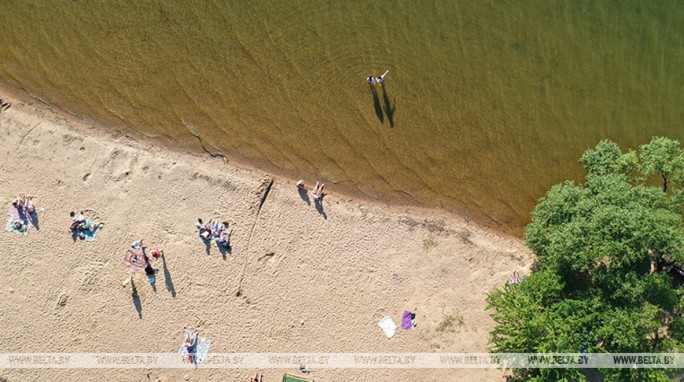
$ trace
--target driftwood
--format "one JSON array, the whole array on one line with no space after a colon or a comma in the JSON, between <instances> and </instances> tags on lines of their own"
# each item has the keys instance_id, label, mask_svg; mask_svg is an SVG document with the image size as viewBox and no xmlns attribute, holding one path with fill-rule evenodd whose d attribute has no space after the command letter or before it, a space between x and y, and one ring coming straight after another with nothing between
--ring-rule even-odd
<instances>
[{"instance_id":1,"label":"driftwood","mask_svg":"<svg viewBox=\"0 0 684 382\"><path fill-rule=\"evenodd\" d=\"M11 103L7 102L5 102L1 97L0 100L0 113L4 111L5 111L11 107Z\"/></svg>"}]
</instances>

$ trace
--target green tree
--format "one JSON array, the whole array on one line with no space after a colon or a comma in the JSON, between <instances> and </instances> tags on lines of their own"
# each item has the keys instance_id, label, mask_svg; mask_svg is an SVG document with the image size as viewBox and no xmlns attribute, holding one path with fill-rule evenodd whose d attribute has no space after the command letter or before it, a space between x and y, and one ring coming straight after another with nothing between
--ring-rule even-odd
<instances>
[{"instance_id":1,"label":"green tree","mask_svg":"<svg viewBox=\"0 0 684 382\"><path fill-rule=\"evenodd\" d=\"M638 167L638 163L636 154L632 149L625 154L622 154L618 144L608 140L603 140L597 145L595 149L589 149L581 156L580 161L590 175L603 175L613 173L619 173L627 175L632 175L633 171Z\"/></svg>"},{"instance_id":2,"label":"green tree","mask_svg":"<svg viewBox=\"0 0 684 382\"><path fill-rule=\"evenodd\" d=\"M668 182L673 175L677 179L681 179L684 169L684 153L678 141L663 137L655 137L648 143L640 147L641 159L640 170L644 177L649 177L654 174L660 175L663 182L663 191L667 192Z\"/></svg>"},{"instance_id":3,"label":"green tree","mask_svg":"<svg viewBox=\"0 0 684 382\"><path fill-rule=\"evenodd\" d=\"M674 150L671 139L656 138L640 148L640 164L634 151L622 153L618 145L610 141L603 141L583 154L580 160L588 172L584 184L566 182L553 186L539 202L533 212L531 222L526 229L526 242L536 255L535 271L522 282L494 292L488 296L488 306L497 325L490 335L492 350L496 352L524 353L635 352L666 352L684 350L683 288L678 287L669 271L674 264L684 264L684 232L676 198L681 196L677 189L668 197L666 180L662 190L644 183L651 174L659 173L666 179L680 173L681 149ZM585 376L576 369L515 369L510 379L514 381L582 381ZM666 370L658 369L612 369L600 371L609 380L620 381L641 380L667 380Z\"/></svg>"}]
</instances>

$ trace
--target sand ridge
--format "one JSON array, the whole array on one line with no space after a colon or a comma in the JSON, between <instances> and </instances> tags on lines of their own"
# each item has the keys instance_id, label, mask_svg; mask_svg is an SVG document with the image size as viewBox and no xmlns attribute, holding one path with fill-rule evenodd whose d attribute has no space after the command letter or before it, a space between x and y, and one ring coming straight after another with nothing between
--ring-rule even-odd
<instances>
[{"instance_id":1,"label":"sand ridge","mask_svg":"<svg viewBox=\"0 0 684 382\"><path fill-rule=\"evenodd\" d=\"M186 326L213 340L212 352L486 352L488 332L494 324L484 309L486 293L503 285L514 270L528 270L532 259L521 240L504 237L436 210L392 207L336 195L334 185L327 185L322 212L298 193L293 181L204 155L185 153L139 142L124 135L115 136L35 102L14 100L12 108L0 114L0 195L5 209L15 195L24 192L35 194L38 207L45 208L39 230L33 229L25 237L4 231L0 237L3 265L0 269L0 352L176 352ZM258 371L264 373L264 381L280 381L284 370L201 369L197 370L0 370L0 375L10 381L145 381L150 380L181 381L186 374L193 381L246 381ZM312 375L317 381L501 381L503 374L495 370L360 370L314 369ZM131 242L143 238L149 249L164 248L166 267L160 262L155 292L143 274L123 266L122 259ZM221 254L215 247L207 248L199 241L194 223L197 218L228 220L233 228L231 253ZM107 224L93 243L74 241L67 232L70 211L87 207ZM387 314L399 323L404 309L416 311L419 325L388 340L376 324ZM141 300L137 311L129 290L121 282L132 274ZM265 177L274 181L258 215ZM453 325L443 326L446 317L456 318Z\"/></svg>"}]
</instances>

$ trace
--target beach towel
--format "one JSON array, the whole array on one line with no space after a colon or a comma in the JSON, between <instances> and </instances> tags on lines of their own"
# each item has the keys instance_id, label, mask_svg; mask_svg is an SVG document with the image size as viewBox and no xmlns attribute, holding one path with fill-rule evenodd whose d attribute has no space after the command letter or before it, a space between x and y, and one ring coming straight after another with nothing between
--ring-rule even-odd
<instances>
[{"instance_id":1,"label":"beach towel","mask_svg":"<svg viewBox=\"0 0 684 382\"><path fill-rule=\"evenodd\" d=\"M123 263L128 266L134 269L142 271L146 268L147 263L145 259L143 254L135 252L131 250L128 250L123 259Z\"/></svg>"},{"instance_id":2,"label":"beach towel","mask_svg":"<svg viewBox=\"0 0 684 382\"><path fill-rule=\"evenodd\" d=\"M385 316L378 324L384 332L388 339L393 337L395 335L397 328L396 324L394 322L389 316Z\"/></svg>"},{"instance_id":3,"label":"beach towel","mask_svg":"<svg viewBox=\"0 0 684 382\"><path fill-rule=\"evenodd\" d=\"M282 382L313 382L313 380L308 378L297 376L290 374L286 373L283 377Z\"/></svg>"},{"instance_id":4,"label":"beach towel","mask_svg":"<svg viewBox=\"0 0 684 382\"><path fill-rule=\"evenodd\" d=\"M86 220L84 225L85 229L81 230L77 230L74 234L83 235L82 238L83 240L91 242L95 241L96 235L102 227L91 220Z\"/></svg>"},{"instance_id":5,"label":"beach towel","mask_svg":"<svg viewBox=\"0 0 684 382\"><path fill-rule=\"evenodd\" d=\"M196 353L197 361L198 363L202 363L206 361L206 357L207 355L212 342L210 339L200 338L198 337L196 349Z\"/></svg>"},{"instance_id":6,"label":"beach towel","mask_svg":"<svg viewBox=\"0 0 684 382\"><path fill-rule=\"evenodd\" d=\"M409 310L405 310L403 314L402 323L402 329L406 330L411 329L412 325L412 314Z\"/></svg>"},{"instance_id":7,"label":"beach towel","mask_svg":"<svg viewBox=\"0 0 684 382\"><path fill-rule=\"evenodd\" d=\"M32 225L29 217L24 211L14 207L15 206L11 206L8 212L8 216L6 225L6 229L9 231L21 234L26 234ZM18 229L15 224L16 221L22 221L22 228Z\"/></svg>"},{"instance_id":8,"label":"beach towel","mask_svg":"<svg viewBox=\"0 0 684 382\"><path fill-rule=\"evenodd\" d=\"M93 230L84 230L79 232L82 233L83 233L83 237L85 241L93 242L95 240L97 229Z\"/></svg>"},{"instance_id":9,"label":"beach towel","mask_svg":"<svg viewBox=\"0 0 684 382\"><path fill-rule=\"evenodd\" d=\"M211 343L211 339L201 338L195 333L191 331L186 331L184 341L181 345L179 349L179 354L184 362L199 363L203 363L205 360L212 342ZM194 344L191 346L185 346L185 343L188 338L194 338Z\"/></svg>"}]
</instances>

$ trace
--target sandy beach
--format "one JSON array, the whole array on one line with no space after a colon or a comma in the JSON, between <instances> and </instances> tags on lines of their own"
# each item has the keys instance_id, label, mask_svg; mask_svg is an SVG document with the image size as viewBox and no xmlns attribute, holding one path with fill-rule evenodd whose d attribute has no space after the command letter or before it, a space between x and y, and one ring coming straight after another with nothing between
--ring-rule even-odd
<instances>
[{"instance_id":1,"label":"sandy beach","mask_svg":"<svg viewBox=\"0 0 684 382\"><path fill-rule=\"evenodd\" d=\"M31 99L8 99L13 106L0 114L0 193L6 213L15 195L25 192L35 196L41 224L24 235L6 231L1 232L0 307L0 352L47 352L176 353L186 327L213 341L210 352L487 352L488 332L494 325L486 310L485 294L504 285L514 270L527 274L532 258L521 240L505 237L443 212L371 203L338 194L333 184L326 185L327 196L318 210L309 196L300 195L294 181L203 154L187 153L105 130L59 112ZM280 381L285 371L297 374L297 370L205 369L0 369L0 376L8 381L184 381L248 381L257 372L264 373L264 382ZM326 369L312 367L310 377L320 382L363 381L503 381L503 373L497 370ZM143 273L122 265L122 259L132 241L142 238L149 249L164 248L166 262L154 261L159 269L155 292ZM232 228L231 250L225 254L200 242L194 224L197 218L226 220ZM69 212L84 209L94 219L106 222L94 242L74 241L68 232ZM400 323L403 310L415 311L418 325L387 340L377 323L386 315ZM136 307L129 287L121 283L132 275L141 303ZM304 179L310 189L317 179ZM263 184L273 182L266 196Z\"/></svg>"}]
</instances>

